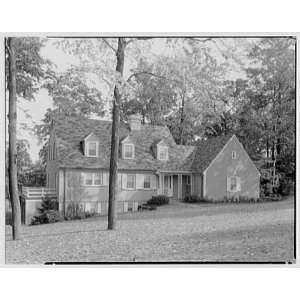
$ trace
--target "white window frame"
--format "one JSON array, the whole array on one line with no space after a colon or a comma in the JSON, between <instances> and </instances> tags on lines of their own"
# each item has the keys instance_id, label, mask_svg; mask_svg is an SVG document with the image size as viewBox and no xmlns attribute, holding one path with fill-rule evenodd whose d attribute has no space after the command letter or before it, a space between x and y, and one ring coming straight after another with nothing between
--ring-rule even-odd
<instances>
[{"instance_id":1,"label":"white window frame","mask_svg":"<svg viewBox=\"0 0 300 300\"><path fill-rule=\"evenodd\" d=\"M234 193L239 191L240 190L239 186L240 178L237 176L232 176L228 177L229 182L228 187L228 192L230 192ZM234 177L236 180L236 189L232 190L231 187L231 181Z\"/></svg>"},{"instance_id":2,"label":"white window frame","mask_svg":"<svg viewBox=\"0 0 300 300\"><path fill-rule=\"evenodd\" d=\"M232 151L232 158L234 161L237 157L237 155L236 151Z\"/></svg>"},{"instance_id":3,"label":"white window frame","mask_svg":"<svg viewBox=\"0 0 300 300\"><path fill-rule=\"evenodd\" d=\"M147 175L147 174L142 177L144 177L143 184L143 188L146 190L150 190L151 188L151 175ZM149 177L149 187L145 187L146 179L145 181L146 177Z\"/></svg>"},{"instance_id":4,"label":"white window frame","mask_svg":"<svg viewBox=\"0 0 300 300\"><path fill-rule=\"evenodd\" d=\"M158 158L159 160L164 161L168 160L168 147L166 146L159 146L158 149ZM161 158L160 156L162 151L166 151L166 156L165 158Z\"/></svg>"},{"instance_id":5,"label":"white window frame","mask_svg":"<svg viewBox=\"0 0 300 300\"><path fill-rule=\"evenodd\" d=\"M126 189L129 190L135 190L136 188L136 174L126 174ZM129 176L132 176L134 179L134 187L128 187L128 185L129 179L128 181Z\"/></svg>"},{"instance_id":6,"label":"white window frame","mask_svg":"<svg viewBox=\"0 0 300 300\"><path fill-rule=\"evenodd\" d=\"M124 143L123 146L123 158L126 159L134 159L135 155L135 148L134 144L128 143ZM129 146L132 148L132 153L131 157L126 157L125 153L126 155L125 147L126 147Z\"/></svg>"},{"instance_id":7,"label":"white window frame","mask_svg":"<svg viewBox=\"0 0 300 300\"><path fill-rule=\"evenodd\" d=\"M94 186L101 186L105 185L103 183L104 175L103 177L103 172L86 172L88 173L84 173L84 184L82 185L91 187ZM92 175L92 184L88 184L86 183L87 175L90 174ZM95 180L96 174L100 174L100 184L95 184Z\"/></svg>"},{"instance_id":8,"label":"white window frame","mask_svg":"<svg viewBox=\"0 0 300 300\"><path fill-rule=\"evenodd\" d=\"M100 156L97 154L99 154L98 152L99 142L95 141L90 141L86 143L86 156L91 157L96 157ZM89 152L90 149L89 148L91 143L97 144L96 145L96 155L90 155Z\"/></svg>"}]
</instances>

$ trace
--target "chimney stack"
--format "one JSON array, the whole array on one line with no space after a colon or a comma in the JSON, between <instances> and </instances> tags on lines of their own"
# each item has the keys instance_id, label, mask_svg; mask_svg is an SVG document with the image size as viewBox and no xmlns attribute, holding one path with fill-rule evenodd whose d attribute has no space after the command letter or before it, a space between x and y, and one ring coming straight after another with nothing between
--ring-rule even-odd
<instances>
[{"instance_id":1,"label":"chimney stack","mask_svg":"<svg viewBox=\"0 0 300 300\"><path fill-rule=\"evenodd\" d=\"M128 117L129 126L131 131L136 130L140 130L141 128L141 120L142 118L140 114L133 114Z\"/></svg>"}]
</instances>

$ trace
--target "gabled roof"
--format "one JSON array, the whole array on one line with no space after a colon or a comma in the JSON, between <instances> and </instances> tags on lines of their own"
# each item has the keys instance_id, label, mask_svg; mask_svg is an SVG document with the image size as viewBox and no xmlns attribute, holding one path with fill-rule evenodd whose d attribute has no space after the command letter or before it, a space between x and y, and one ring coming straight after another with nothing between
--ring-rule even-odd
<instances>
[{"instance_id":1,"label":"gabled roof","mask_svg":"<svg viewBox=\"0 0 300 300\"><path fill-rule=\"evenodd\" d=\"M225 135L227 136L223 136L213 137L206 140L202 140L197 142L196 144L196 148L194 162L193 161L192 171L196 171L201 173L204 172L209 165L220 152L231 138L234 136L232 135Z\"/></svg>"},{"instance_id":2,"label":"gabled roof","mask_svg":"<svg viewBox=\"0 0 300 300\"><path fill-rule=\"evenodd\" d=\"M153 142L152 146L154 147L158 145L168 145L168 143L164 140L166 139L157 139L157 140Z\"/></svg>"},{"instance_id":3,"label":"gabled roof","mask_svg":"<svg viewBox=\"0 0 300 300\"><path fill-rule=\"evenodd\" d=\"M177 145L174 140L168 128L164 126L142 125L140 130L131 131L126 123L121 123L119 129L120 141L128 140L135 145L135 158L128 160L119 157L118 166L119 170L143 170L179 172L186 171L201 173L205 170L227 143L231 139L232 135L222 136L199 141L193 146ZM67 117L64 116L55 118L54 129L57 142L57 159L59 167L76 168L109 168L111 136L111 122L107 121L87 119L82 117ZM82 141L91 133L97 137L99 142L99 157L88 157L83 154ZM153 150L153 146L161 143L168 145L169 149L168 153L169 157L168 161L161 161L156 159Z\"/></svg>"},{"instance_id":4,"label":"gabled roof","mask_svg":"<svg viewBox=\"0 0 300 300\"><path fill-rule=\"evenodd\" d=\"M107 121L86 119L82 117L57 117L54 123L54 129L56 134L57 144L57 159L60 167L77 168L109 168L111 136L111 122ZM131 160L126 160L119 157L118 165L118 169L146 170L161 170L178 171L183 170L188 171L191 167L191 156L195 148L194 146L181 146L176 144L168 128L165 126L141 125L141 129L137 131L130 131L127 124L121 123L119 128L120 140L128 137L135 145L135 159ZM81 148L81 143L92 131L99 140L99 157L85 157ZM169 161L159 161L155 158L151 149L151 145L157 140L163 140L169 146Z\"/></svg>"},{"instance_id":5,"label":"gabled roof","mask_svg":"<svg viewBox=\"0 0 300 300\"><path fill-rule=\"evenodd\" d=\"M85 140L93 136L94 136L96 135L92 132L89 133L89 134L85 136L83 140Z\"/></svg>"}]
</instances>

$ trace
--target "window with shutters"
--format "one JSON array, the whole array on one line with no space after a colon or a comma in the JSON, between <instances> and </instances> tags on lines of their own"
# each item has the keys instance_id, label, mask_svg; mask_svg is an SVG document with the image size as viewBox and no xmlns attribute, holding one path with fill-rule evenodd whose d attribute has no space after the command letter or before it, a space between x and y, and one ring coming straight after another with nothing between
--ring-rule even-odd
<instances>
[{"instance_id":1,"label":"window with shutters","mask_svg":"<svg viewBox=\"0 0 300 300\"><path fill-rule=\"evenodd\" d=\"M135 174L127 174L127 183L126 185L127 189L135 189L135 182L136 178Z\"/></svg>"},{"instance_id":2,"label":"window with shutters","mask_svg":"<svg viewBox=\"0 0 300 300\"><path fill-rule=\"evenodd\" d=\"M133 159L134 157L134 145L132 144L124 144L123 147L123 158L126 159Z\"/></svg>"},{"instance_id":3,"label":"window with shutters","mask_svg":"<svg viewBox=\"0 0 300 300\"><path fill-rule=\"evenodd\" d=\"M151 176L149 175L144 175L144 189L150 189L151 187Z\"/></svg>"},{"instance_id":4,"label":"window with shutters","mask_svg":"<svg viewBox=\"0 0 300 300\"><path fill-rule=\"evenodd\" d=\"M227 190L230 192L236 192L240 190L240 178L236 176L231 176L233 177L228 177L228 183Z\"/></svg>"}]
</instances>

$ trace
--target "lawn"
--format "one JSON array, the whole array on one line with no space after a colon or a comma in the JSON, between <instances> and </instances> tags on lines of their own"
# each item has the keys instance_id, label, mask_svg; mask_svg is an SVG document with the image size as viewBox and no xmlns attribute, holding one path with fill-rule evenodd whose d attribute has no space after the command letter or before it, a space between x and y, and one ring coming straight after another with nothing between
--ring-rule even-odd
<instances>
[{"instance_id":1,"label":"lawn","mask_svg":"<svg viewBox=\"0 0 300 300\"><path fill-rule=\"evenodd\" d=\"M23 227L23 239L19 241L11 241L11 227L7 225L6 242L6 262L10 264L19 263L72 262L86 262L121 261L125 262L172 261L206 261L221 262L294 261L294 200L290 198L285 200L277 202L242 204L191 204L175 203L159 208L155 211L149 211L124 214L119 216L118 227L116 231L106 231L107 221L105 217L43 225Z\"/></svg>"}]
</instances>

